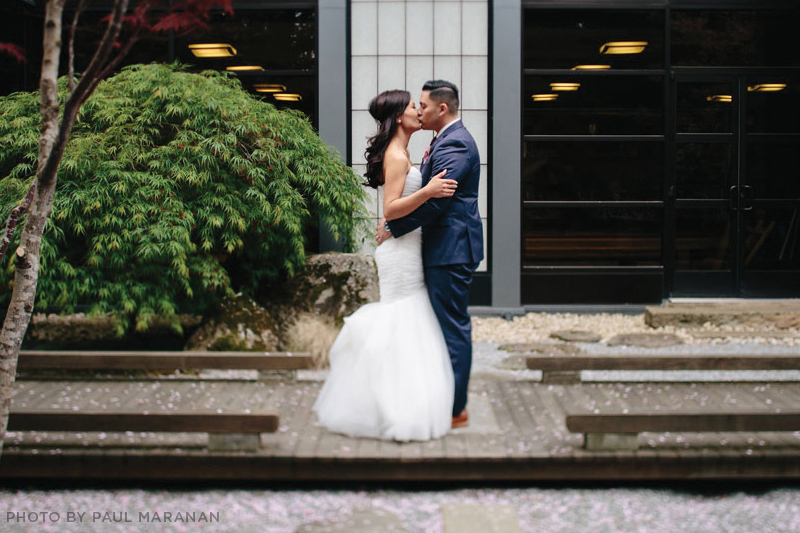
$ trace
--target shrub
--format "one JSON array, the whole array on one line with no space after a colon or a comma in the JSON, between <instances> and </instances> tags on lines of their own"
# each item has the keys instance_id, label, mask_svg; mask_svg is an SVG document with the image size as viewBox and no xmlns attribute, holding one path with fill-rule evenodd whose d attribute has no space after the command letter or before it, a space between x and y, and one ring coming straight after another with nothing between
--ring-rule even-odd
<instances>
[{"instance_id":1,"label":"shrub","mask_svg":"<svg viewBox=\"0 0 800 533\"><path fill-rule=\"evenodd\" d=\"M91 313L113 313L122 334L134 318L136 328L143 331L154 317L168 318L179 331L178 312L202 313L213 301L241 290L254 294L285 276L291 276L304 262L308 238L321 220L352 249L357 221L365 218L361 179L321 142L306 118L300 112L282 111L246 92L237 80L216 72L187 73L179 65L134 65L102 83L84 105L64 153L51 215L43 237L36 310L55 308L67 313L88 305ZM35 174L39 130L38 93L17 93L0 99L0 215L3 221L24 196ZM13 253L8 253L0 269L0 306L8 306L13 281ZM12 252L18 243L18 235L9 248Z\"/></svg>"}]
</instances>

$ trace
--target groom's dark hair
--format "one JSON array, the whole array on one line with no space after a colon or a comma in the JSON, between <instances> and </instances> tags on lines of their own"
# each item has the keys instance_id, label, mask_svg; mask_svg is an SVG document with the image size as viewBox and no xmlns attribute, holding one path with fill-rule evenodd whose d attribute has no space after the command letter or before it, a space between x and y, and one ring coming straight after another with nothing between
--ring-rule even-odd
<instances>
[{"instance_id":1,"label":"groom's dark hair","mask_svg":"<svg viewBox=\"0 0 800 533\"><path fill-rule=\"evenodd\" d=\"M454 114L458 112L459 104L459 100L458 89L455 84L444 80L429 80L423 86L422 91L429 91L429 95L431 99L439 103L445 103L448 107L450 112Z\"/></svg>"}]
</instances>

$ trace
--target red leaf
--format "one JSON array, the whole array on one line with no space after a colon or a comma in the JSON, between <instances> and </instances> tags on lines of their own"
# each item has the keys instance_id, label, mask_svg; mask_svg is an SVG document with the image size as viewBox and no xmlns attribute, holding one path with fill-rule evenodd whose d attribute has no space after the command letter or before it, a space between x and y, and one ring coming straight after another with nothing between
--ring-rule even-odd
<instances>
[{"instance_id":1,"label":"red leaf","mask_svg":"<svg viewBox=\"0 0 800 533\"><path fill-rule=\"evenodd\" d=\"M209 26L204 20L196 15L184 12L179 13L171 13L166 15L153 25L152 29L157 32L167 32L171 31L184 32L199 28L205 28Z\"/></svg>"},{"instance_id":2,"label":"red leaf","mask_svg":"<svg viewBox=\"0 0 800 533\"><path fill-rule=\"evenodd\" d=\"M178 31L184 33L200 28L207 28L211 17L211 10L219 9L230 15L234 14L232 6L232 0L178 0L173 6L168 13L159 19L151 28L153 31L160 32Z\"/></svg>"},{"instance_id":3,"label":"red leaf","mask_svg":"<svg viewBox=\"0 0 800 533\"><path fill-rule=\"evenodd\" d=\"M22 63L26 63L26 59L24 55L24 49L17 45L9 43L0 43L0 53L4 53L9 55L13 57L16 61Z\"/></svg>"}]
</instances>

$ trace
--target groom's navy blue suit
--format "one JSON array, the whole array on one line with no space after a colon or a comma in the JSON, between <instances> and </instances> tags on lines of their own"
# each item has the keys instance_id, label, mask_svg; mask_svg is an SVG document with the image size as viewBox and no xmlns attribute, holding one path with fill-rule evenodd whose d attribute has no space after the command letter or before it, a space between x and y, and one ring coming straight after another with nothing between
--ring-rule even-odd
<instances>
[{"instance_id":1,"label":"groom's navy blue suit","mask_svg":"<svg viewBox=\"0 0 800 533\"><path fill-rule=\"evenodd\" d=\"M432 143L427 161L421 165L422 185L427 184L431 177L447 168L446 178L458 181L458 188L452 197L431 199L405 217L388 222L392 236L399 237L422 225L423 257L426 283L431 302L444 334L455 375L455 392L453 416L459 415L466 405L468 384L472 357L471 324L467 309L469 298L469 287L473 273L484 256L482 225L478 208L480 160L476 143L460 120L445 129Z\"/></svg>"}]
</instances>

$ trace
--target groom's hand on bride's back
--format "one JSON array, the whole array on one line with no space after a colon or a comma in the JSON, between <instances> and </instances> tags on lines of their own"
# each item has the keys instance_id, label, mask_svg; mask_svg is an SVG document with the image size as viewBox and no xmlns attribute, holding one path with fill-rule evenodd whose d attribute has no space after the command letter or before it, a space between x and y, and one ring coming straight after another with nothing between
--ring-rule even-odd
<instances>
[{"instance_id":1,"label":"groom's hand on bride's back","mask_svg":"<svg viewBox=\"0 0 800 533\"><path fill-rule=\"evenodd\" d=\"M385 241L392 237L391 233L386 227L386 222L385 218L381 218L377 227L375 231L375 238L378 245L380 245Z\"/></svg>"}]
</instances>

